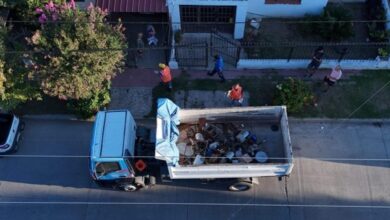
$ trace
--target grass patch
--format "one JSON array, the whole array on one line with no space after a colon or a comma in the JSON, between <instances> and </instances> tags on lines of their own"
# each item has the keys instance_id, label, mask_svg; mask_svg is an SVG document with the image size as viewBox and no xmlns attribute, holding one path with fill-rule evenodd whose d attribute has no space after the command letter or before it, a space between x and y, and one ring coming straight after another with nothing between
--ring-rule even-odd
<instances>
[{"instance_id":1,"label":"grass patch","mask_svg":"<svg viewBox=\"0 0 390 220\"><path fill-rule=\"evenodd\" d=\"M390 117L390 103L388 99L390 96L390 85L389 85L371 99L359 109L357 109L390 80L390 71L364 71L362 75L351 76L349 80L342 81L329 90L326 94L320 94L317 111L312 110L307 112L307 116L321 117L340 118L350 117L355 118L386 118Z\"/></svg>"}]
</instances>

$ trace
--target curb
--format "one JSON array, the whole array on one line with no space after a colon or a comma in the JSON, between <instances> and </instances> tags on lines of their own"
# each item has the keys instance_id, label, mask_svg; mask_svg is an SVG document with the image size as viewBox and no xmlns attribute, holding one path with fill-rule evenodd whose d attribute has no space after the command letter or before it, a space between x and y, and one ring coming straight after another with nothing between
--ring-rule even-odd
<instances>
[{"instance_id":1,"label":"curb","mask_svg":"<svg viewBox=\"0 0 390 220\"><path fill-rule=\"evenodd\" d=\"M46 114L42 115L23 115L22 118L26 119L30 119L47 120L63 120L80 121L91 121L94 119L80 119L75 116L76 115L68 114Z\"/></svg>"},{"instance_id":2,"label":"curb","mask_svg":"<svg viewBox=\"0 0 390 220\"><path fill-rule=\"evenodd\" d=\"M374 118L367 119L353 118L303 118L289 117L289 122L302 122L321 123L346 123L344 122L353 123L390 123L390 119Z\"/></svg>"},{"instance_id":3,"label":"curb","mask_svg":"<svg viewBox=\"0 0 390 220\"><path fill-rule=\"evenodd\" d=\"M346 123L344 122L353 123L373 123L377 122L384 123L390 123L390 119L373 118L371 119L357 119L353 118L349 119L341 118L334 119L330 118L303 118L289 117L289 122L293 122L295 123L300 122L321 123ZM75 116L76 115L66 114L47 114L45 115L26 115L22 116L22 118L29 119L52 120L62 120L83 121L94 121L94 116L90 119L80 119ZM150 120L150 118L138 117L133 118L140 121L145 121Z\"/></svg>"}]
</instances>

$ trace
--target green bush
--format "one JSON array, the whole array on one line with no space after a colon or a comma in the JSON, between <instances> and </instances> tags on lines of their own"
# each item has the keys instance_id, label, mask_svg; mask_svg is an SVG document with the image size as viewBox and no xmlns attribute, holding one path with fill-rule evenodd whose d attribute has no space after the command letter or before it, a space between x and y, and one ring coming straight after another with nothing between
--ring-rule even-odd
<instances>
[{"instance_id":1,"label":"green bush","mask_svg":"<svg viewBox=\"0 0 390 220\"><path fill-rule=\"evenodd\" d=\"M304 107L314 102L314 96L312 92L307 85L303 81L291 78L289 78L284 82L277 85L274 99L272 104L279 105L286 105L289 113L297 113L302 111Z\"/></svg>"},{"instance_id":2,"label":"green bush","mask_svg":"<svg viewBox=\"0 0 390 220\"><path fill-rule=\"evenodd\" d=\"M330 41L340 41L345 40L353 36L354 36L353 26L352 22L352 17L349 10L345 8L340 6L336 6L328 5L324 9L322 14L318 16L312 15L306 15L304 20L309 22L302 24L302 28L304 33L316 34L320 36L324 39ZM317 22L312 22L313 21L319 21Z\"/></svg>"},{"instance_id":3,"label":"green bush","mask_svg":"<svg viewBox=\"0 0 390 220\"><path fill-rule=\"evenodd\" d=\"M67 106L69 111L73 113L78 117L83 119L87 119L93 116L100 110L104 107L106 107L110 102L109 84L108 82L104 83L106 84L102 90L96 92L91 98L87 99L71 100L68 104Z\"/></svg>"},{"instance_id":4,"label":"green bush","mask_svg":"<svg viewBox=\"0 0 390 220\"><path fill-rule=\"evenodd\" d=\"M379 27L379 26L381 26L376 23L372 22L373 23L368 23L367 25L369 33L369 39L374 42L386 42L388 39L388 33L386 30Z\"/></svg>"},{"instance_id":5,"label":"green bush","mask_svg":"<svg viewBox=\"0 0 390 220\"><path fill-rule=\"evenodd\" d=\"M371 1L367 1L368 17L369 20L376 20L371 22L367 23L367 25L369 36L370 41L377 42L387 42L388 40L389 35L385 27L385 22L377 22L377 20L386 20L386 13L381 1L382 0L369 0Z\"/></svg>"}]
</instances>

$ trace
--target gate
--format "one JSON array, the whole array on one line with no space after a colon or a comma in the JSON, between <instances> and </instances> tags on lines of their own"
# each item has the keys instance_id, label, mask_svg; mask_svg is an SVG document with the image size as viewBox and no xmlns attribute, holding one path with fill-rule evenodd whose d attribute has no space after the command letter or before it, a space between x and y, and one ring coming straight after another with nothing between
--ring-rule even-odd
<instances>
[{"instance_id":1,"label":"gate","mask_svg":"<svg viewBox=\"0 0 390 220\"><path fill-rule=\"evenodd\" d=\"M179 65L185 67L207 67L208 65L208 43L206 42L198 42L200 43L196 43L180 44L175 46L175 57Z\"/></svg>"},{"instance_id":2,"label":"gate","mask_svg":"<svg viewBox=\"0 0 390 220\"><path fill-rule=\"evenodd\" d=\"M210 35L210 42L211 54L212 56L216 54L218 54L222 56L225 62L234 65L236 68L237 62L238 62L240 57L241 47L240 43L239 43L232 39L226 37L217 31L213 31Z\"/></svg>"}]
</instances>

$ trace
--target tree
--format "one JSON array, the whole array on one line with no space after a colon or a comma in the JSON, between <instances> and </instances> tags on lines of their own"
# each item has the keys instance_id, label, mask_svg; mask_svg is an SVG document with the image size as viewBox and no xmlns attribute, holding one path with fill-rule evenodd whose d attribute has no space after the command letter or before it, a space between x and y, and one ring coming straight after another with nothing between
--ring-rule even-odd
<instances>
[{"instance_id":1,"label":"tree","mask_svg":"<svg viewBox=\"0 0 390 220\"><path fill-rule=\"evenodd\" d=\"M107 12L95 7L91 4L86 11L79 10L73 0L68 3L56 4L51 1L42 8L35 9L42 27L28 40L34 51L34 61L36 64L36 70L34 76L40 82L40 87L45 94L65 100L81 100L90 99L94 97L103 90L107 88L107 84L120 68L123 64L124 52L126 45L123 29L121 24L113 26L107 23L105 19Z\"/></svg>"},{"instance_id":2,"label":"tree","mask_svg":"<svg viewBox=\"0 0 390 220\"><path fill-rule=\"evenodd\" d=\"M34 99L41 99L41 94L38 87L36 82L30 78L31 74L31 69L24 65L23 64L20 54L16 53L4 55L7 47L6 43L8 32L6 27L0 24L0 109L7 111L11 110L15 108L21 103Z\"/></svg>"}]
</instances>

